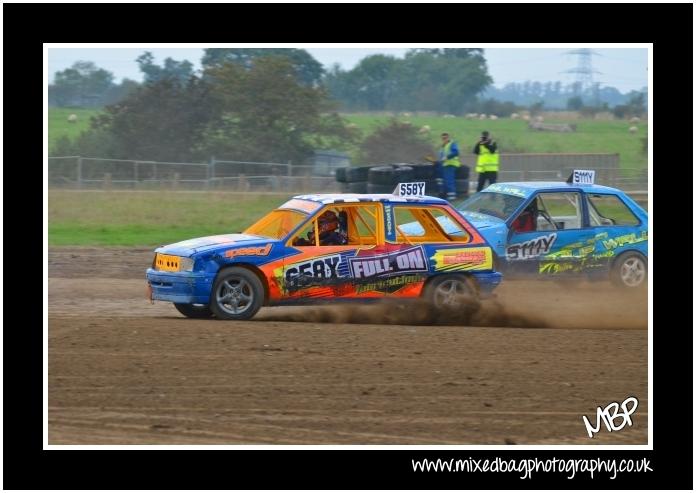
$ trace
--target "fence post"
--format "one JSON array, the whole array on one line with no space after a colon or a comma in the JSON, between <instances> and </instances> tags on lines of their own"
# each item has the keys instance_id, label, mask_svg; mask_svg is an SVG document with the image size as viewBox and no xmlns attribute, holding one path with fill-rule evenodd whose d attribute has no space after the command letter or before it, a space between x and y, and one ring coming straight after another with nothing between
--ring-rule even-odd
<instances>
[{"instance_id":1,"label":"fence post","mask_svg":"<svg viewBox=\"0 0 696 493\"><path fill-rule=\"evenodd\" d=\"M238 191L245 192L248 190L249 186L245 176L245 174L239 174L238 177Z\"/></svg>"},{"instance_id":2,"label":"fence post","mask_svg":"<svg viewBox=\"0 0 696 493\"><path fill-rule=\"evenodd\" d=\"M216 160L214 156L210 158L210 161L208 166L207 175L207 187L210 188L211 184L211 180L215 180L215 166Z\"/></svg>"},{"instance_id":3,"label":"fence post","mask_svg":"<svg viewBox=\"0 0 696 493\"><path fill-rule=\"evenodd\" d=\"M82 157L78 156L77 163L77 178L78 188L82 189Z\"/></svg>"},{"instance_id":4,"label":"fence post","mask_svg":"<svg viewBox=\"0 0 696 493\"><path fill-rule=\"evenodd\" d=\"M285 190L291 190L292 188L292 175L291 160L289 160L286 167L287 169L287 178L288 176L287 182L285 186Z\"/></svg>"},{"instance_id":5,"label":"fence post","mask_svg":"<svg viewBox=\"0 0 696 493\"><path fill-rule=\"evenodd\" d=\"M111 190L112 186L112 174L110 173L106 173L104 174L103 183L103 188L107 190Z\"/></svg>"},{"instance_id":6,"label":"fence post","mask_svg":"<svg viewBox=\"0 0 696 493\"><path fill-rule=\"evenodd\" d=\"M134 161L134 188L137 188L138 182L138 167L139 163L138 161Z\"/></svg>"}]
</instances>

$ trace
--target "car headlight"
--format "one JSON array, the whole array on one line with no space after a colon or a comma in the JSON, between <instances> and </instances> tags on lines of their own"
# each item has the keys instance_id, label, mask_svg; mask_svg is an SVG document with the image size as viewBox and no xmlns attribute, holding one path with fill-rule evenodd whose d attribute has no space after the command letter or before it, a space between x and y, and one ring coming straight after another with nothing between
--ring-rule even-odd
<instances>
[{"instance_id":1,"label":"car headlight","mask_svg":"<svg viewBox=\"0 0 696 493\"><path fill-rule=\"evenodd\" d=\"M194 259L190 258L164 254L160 253L157 253L153 262L153 268L156 270L169 272L192 271L194 266Z\"/></svg>"},{"instance_id":2,"label":"car headlight","mask_svg":"<svg viewBox=\"0 0 696 493\"><path fill-rule=\"evenodd\" d=\"M193 271L194 264L194 260L191 258L182 257L181 259L180 257L179 267L179 271Z\"/></svg>"}]
</instances>

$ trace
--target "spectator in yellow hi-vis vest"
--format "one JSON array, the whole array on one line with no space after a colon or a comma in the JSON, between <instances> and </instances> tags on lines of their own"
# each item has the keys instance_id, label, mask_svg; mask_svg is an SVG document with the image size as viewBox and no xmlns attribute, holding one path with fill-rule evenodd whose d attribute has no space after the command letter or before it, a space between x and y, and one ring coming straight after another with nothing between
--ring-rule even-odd
<instances>
[{"instance_id":1,"label":"spectator in yellow hi-vis vest","mask_svg":"<svg viewBox=\"0 0 696 493\"><path fill-rule=\"evenodd\" d=\"M496 142L491 139L488 131L483 131L481 138L474 147L473 153L478 155L476 167L476 171L478 174L478 181L477 192L482 190L487 180L489 185L496 183L499 169L499 154Z\"/></svg>"},{"instance_id":2,"label":"spectator in yellow hi-vis vest","mask_svg":"<svg viewBox=\"0 0 696 493\"><path fill-rule=\"evenodd\" d=\"M436 164L437 176L436 180L440 189L441 194L444 192L448 201L456 200L456 169L460 167L461 163L459 157L459 149L457 143L451 140L448 133L441 133L442 144L439 153L439 158Z\"/></svg>"}]
</instances>

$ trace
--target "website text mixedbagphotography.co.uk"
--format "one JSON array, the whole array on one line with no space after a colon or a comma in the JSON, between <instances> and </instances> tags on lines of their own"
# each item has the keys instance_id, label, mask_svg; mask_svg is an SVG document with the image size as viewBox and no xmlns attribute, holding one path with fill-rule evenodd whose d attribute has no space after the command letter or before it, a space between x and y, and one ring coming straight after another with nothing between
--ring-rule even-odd
<instances>
[{"instance_id":1,"label":"website text mixedbagphotography.co.uk","mask_svg":"<svg viewBox=\"0 0 696 493\"><path fill-rule=\"evenodd\" d=\"M645 458L639 459L560 459L556 458L548 459L503 459L499 457L492 459L475 459L471 457L467 459L431 460L427 459L419 460L412 460L413 472L479 472L506 473L515 472L519 473L521 479L531 479L532 475L539 472L550 473L565 473L568 479L573 479L578 473L583 474L588 473L593 480L596 473L610 473L610 479L615 479L619 473L642 472L652 472L649 459Z\"/></svg>"}]
</instances>

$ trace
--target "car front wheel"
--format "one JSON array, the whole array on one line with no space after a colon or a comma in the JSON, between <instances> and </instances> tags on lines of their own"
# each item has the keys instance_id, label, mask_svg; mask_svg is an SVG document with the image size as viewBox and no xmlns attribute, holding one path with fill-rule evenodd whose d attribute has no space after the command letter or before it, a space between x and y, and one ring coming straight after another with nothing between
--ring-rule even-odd
<instances>
[{"instance_id":1,"label":"car front wheel","mask_svg":"<svg viewBox=\"0 0 696 493\"><path fill-rule=\"evenodd\" d=\"M211 295L210 308L217 318L233 320L247 320L253 317L262 306L264 299L264 290L260 279L252 272L244 268L236 267L231 267L221 271L216 278Z\"/></svg>"}]
</instances>

